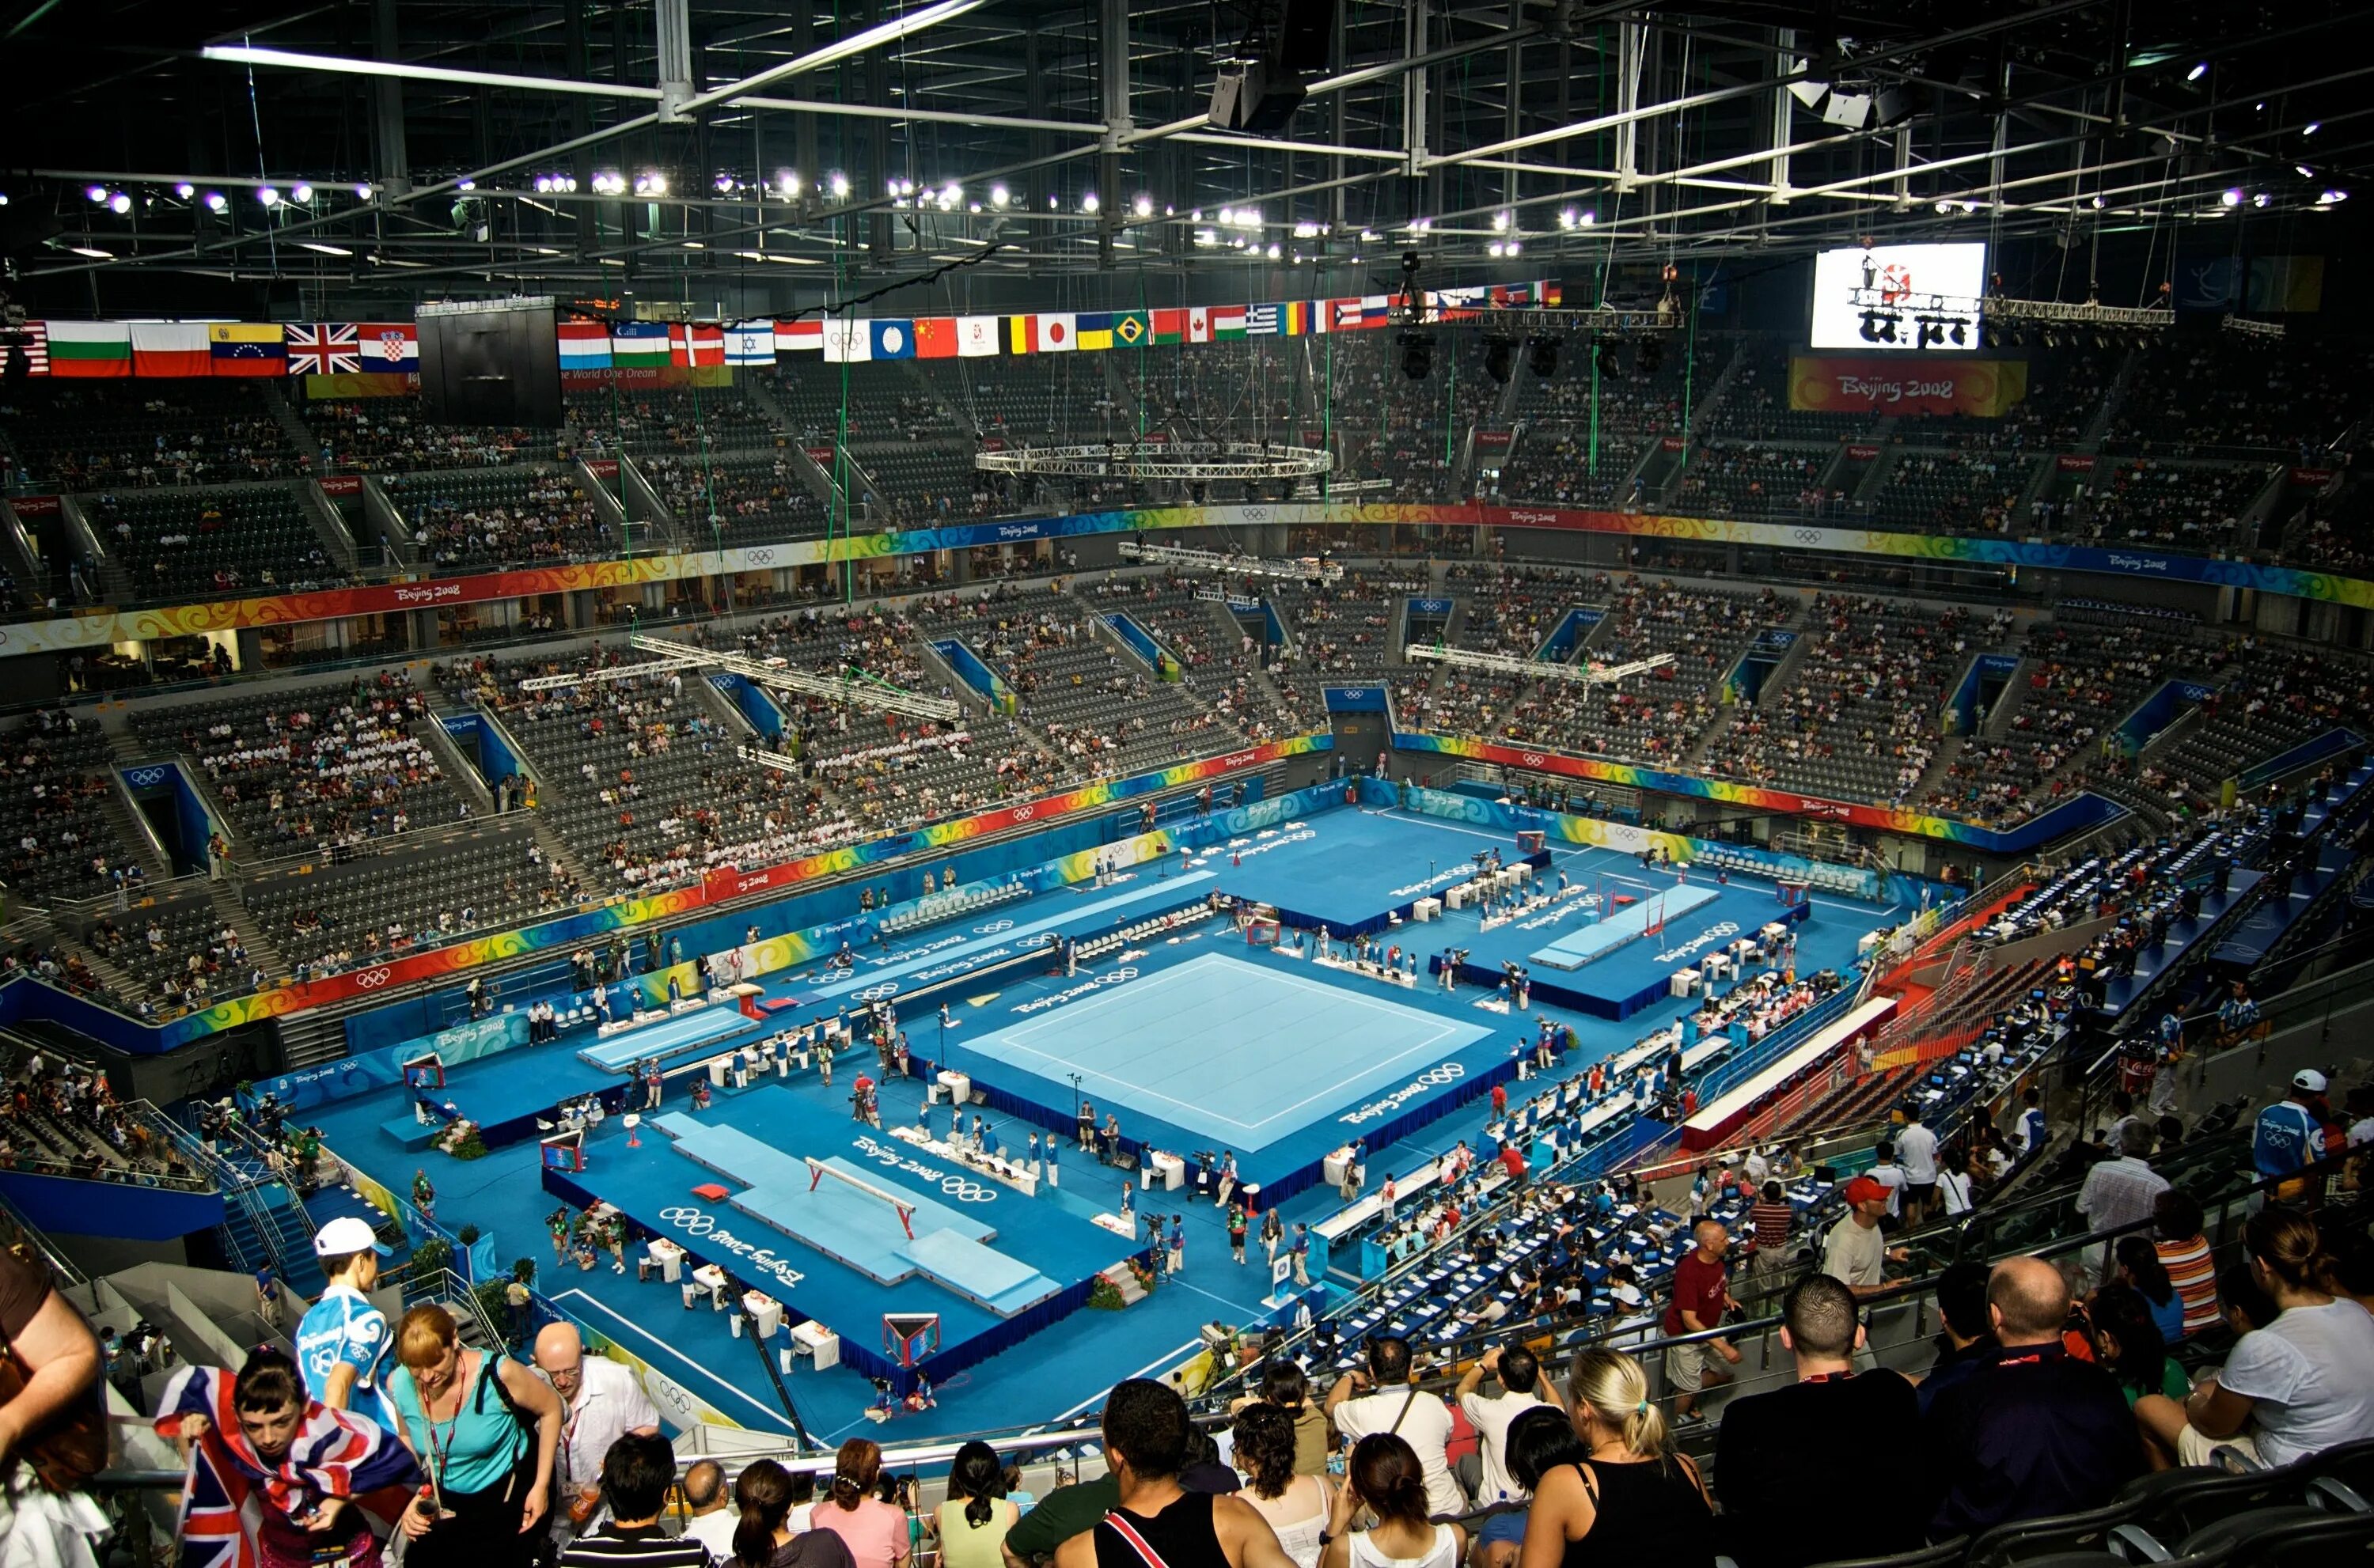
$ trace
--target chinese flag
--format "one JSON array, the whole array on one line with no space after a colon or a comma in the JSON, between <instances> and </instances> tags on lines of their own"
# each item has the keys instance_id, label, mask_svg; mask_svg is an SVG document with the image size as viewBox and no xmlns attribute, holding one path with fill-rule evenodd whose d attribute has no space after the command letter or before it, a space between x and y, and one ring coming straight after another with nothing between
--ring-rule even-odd
<instances>
[{"instance_id":1,"label":"chinese flag","mask_svg":"<svg viewBox=\"0 0 2374 1568\"><path fill-rule=\"evenodd\" d=\"M920 359L958 357L959 345L956 320L952 318L916 318L913 322L915 354Z\"/></svg>"}]
</instances>

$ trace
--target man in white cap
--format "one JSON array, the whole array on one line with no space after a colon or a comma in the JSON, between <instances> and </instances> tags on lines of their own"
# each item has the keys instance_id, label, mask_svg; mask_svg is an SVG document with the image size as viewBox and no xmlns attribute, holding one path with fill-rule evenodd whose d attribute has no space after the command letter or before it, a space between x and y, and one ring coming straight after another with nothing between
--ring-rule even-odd
<instances>
[{"instance_id":1,"label":"man in white cap","mask_svg":"<svg viewBox=\"0 0 2374 1568\"><path fill-rule=\"evenodd\" d=\"M373 1420L393 1433L397 1426L382 1397L381 1372L392 1341L385 1316L367 1299L378 1281L380 1259L390 1254L362 1218L348 1214L323 1225L314 1238L314 1252L329 1283L300 1323L295 1337L296 1358L309 1391L323 1404Z\"/></svg>"},{"instance_id":2,"label":"man in white cap","mask_svg":"<svg viewBox=\"0 0 2374 1568\"><path fill-rule=\"evenodd\" d=\"M2254 1164L2262 1178L2289 1178L2272 1189L2276 1201L2291 1201L2305 1194L2309 1183L2298 1173L2324 1157L2326 1153L2321 1119L2311 1105L2327 1092L2326 1076L2313 1069L2303 1069L2295 1075L2288 1097L2262 1108L2256 1120L2253 1147Z\"/></svg>"}]
</instances>

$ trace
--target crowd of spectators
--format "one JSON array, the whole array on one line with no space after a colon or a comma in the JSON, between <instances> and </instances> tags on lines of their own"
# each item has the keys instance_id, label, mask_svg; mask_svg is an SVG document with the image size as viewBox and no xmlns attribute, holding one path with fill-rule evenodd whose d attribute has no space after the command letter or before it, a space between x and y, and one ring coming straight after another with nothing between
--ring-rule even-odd
<instances>
[{"instance_id":1,"label":"crowd of spectators","mask_svg":"<svg viewBox=\"0 0 2374 1568\"><path fill-rule=\"evenodd\" d=\"M1780 447L1723 445L1702 447L1675 489L1669 504L1684 513L1757 518L1778 515L1819 515L1845 508L1844 495L1824 487L1821 481L1833 454L1828 451Z\"/></svg>"},{"instance_id":2,"label":"crowd of spectators","mask_svg":"<svg viewBox=\"0 0 2374 1568\"><path fill-rule=\"evenodd\" d=\"M300 463L260 393L190 383L139 382L135 388L35 381L18 386L0 399L0 412L15 458L13 476L21 483L73 491L226 484L293 476Z\"/></svg>"},{"instance_id":3,"label":"crowd of spectators","mask_svg":"<svg viewBox=\"0 0 2374 1568\"><path fill-rule=\"evenodd\" d=\"M417 395L399 397L301 402L301 416L317 441L323 472L402 473L491 467L529 460L564 461L570 454L568 440L522 427L472 427L441 424L424 417Z\"/></svg>"},{"instance_id":4,"label":"crowd of spectators","mask_svg":"<svg viewBox=\"0 0 2374 1568\"><path fill-rule=\"evenodd\" d=\"M417 509L413 519L414 544L423 558L441 568L476 568L582 560L617 553L613 532L581 487L562 470L533 476L509 499L469 503L446 499L432 499Z\"/></svg>"},{"instance_id":5,"label":"crowd of spectators","mask_svg":"<svg viewBox=\"0 0 2374 1568\"><path fill-rule=\"evenodd\" d=\"M119 1101L107 1074L68 1059L49 1056L38 1047L28 1049L0 1083L0 1170L152 1186L162 1180L187 1181L195 1176L177 1146L138 1106Z\"/></svg>"},{"instance_id":6,"label":"crowd of spectators","mask_svg":"<svg viewBox=\"0 0 2374 1568\"><path fill-rule=\"evenodd\" d=\"M2156 544L2199 551L2224 551L2238 544L2241 518L2269 484L2270 471L2263 465L2219 467L2175 463L2147 457L2108 460L2054 508L2070 531L2095 539Z\"/></svg>"}]
</instances>

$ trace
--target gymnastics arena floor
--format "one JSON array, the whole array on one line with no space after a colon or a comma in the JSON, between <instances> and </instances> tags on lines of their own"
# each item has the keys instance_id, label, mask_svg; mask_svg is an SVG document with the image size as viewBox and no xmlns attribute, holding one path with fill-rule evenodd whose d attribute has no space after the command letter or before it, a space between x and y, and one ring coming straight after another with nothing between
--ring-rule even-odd
<instances>
[{"instance_id":1,"label":"gymnastics arena floor","mask_svg":"<svg viewBox=\"0 0 2374 1568\"><path fill-rule=\"evenodd\" d=\"M1534 1019L1511 1017L1489 989L1402 989L1253 946L1216 921L1134 960L1105 959L1072 977L1010 969L971 994L950 995L949 1053L974 1051L1015 1026L1060 1019L1108 995L1125 1004L1080 1026L1023 1037L1036 1050L1065 1033L1075 1068L973 1059L984 1085L1017 1082L1070 1106L1069 1071L1081 1071L1091 1098L1118 1109L1125 1133L1176 1150L1236 1147L1250 1174L1384 1125L1345 1121L1427 1075L1402 1071L1380 1093L1361 1087L1362 1018L1393 1016L1403 1050L1443 1024L1484 1031L1461 1046L1451 1034L1432 1072L1500 1066ZM833 1444L856 1431L893 1442L988 1428L1090 1405L1118 1378L1165 1370L1193 1351L1202 1326L1263 1322L1268 1284L1258 1246L1243 1268L1230 1262L1219 1211L1208 1203L1170 1201L1188 1230L1187 1270L1125 1312L1085 1309L939 1383L940 1407L874 1431L864 1415L874 1390L853 1371L816 1372L804 1358L788 1384L813 1437ZM735 1421L769 1433L788 1428L756 1349L730 1333L727 1315L683 1308L676 1290L608 1270L556 1270L542 1222L558 1200L544 1188L534 1142L500 1148L476 1163L396 1149L379 1127L405 1110L403 1090L392 1087L311 1111L332 1149L401 1190L425 1166L440 1190L439 1214L481 1227L498 1261L537 1259L539 1291ZM1160 906L1103 900L1152 889L1189 897L1216 887L1246 898L1310 890L1346 926L1420 895L1429 872L1463 878L1469 853L1510 839L1475 826L1339 807L1311 813L1304 826L1191 855L1208 879L1184 886L1181 868L1140 867L1122 889L1063 889L999 908L1013 927L981 932L980 919L912 932L872 977L909 979L1005 945L1019 929L1055 918L1082 932ZM1129 992L1209 958L1195 973L1232 977L1279 1005L1315 995L1312 1048L1342 1077L1340 1096L1288 1063L1253 1053L1199 1070L1195 1098L1208 1112L1252 1124L1316 1093L1305 1124L1254 1151L1216 1123L1161 1131L1153 1114L1090 1089L1086 1071L1114 1072L1115 1058L1099 1053L1097 1020L1157 1013ZM801 1280L782 1296L854 1342L879 1349L881 1313L908 1305L943 1313L944 1343L991 1328L995 1316L916 1278L887 1289L808 1250L762 1221L690 1196L689 1186L717 1180L646 1126L632 1149L616 1116L587 1138L584 1184L659 1231L691 1208L756 1252L769 1251ZM1065 1146L1059 1187L1031 1198L1000 1186L992 1203L999 1244L1063 1285L1119 1258L1125 1244L1091 1222L1116 1210L1125 1176ZM788 1153L878 1163L859 1140L934 1170L944 1164L851 1119L847 1086L861 1058L846 1058L830 1088L809 1073L721 1092L703 1119L739 1129ZM445 1096L482 1117L620 1081L577 1060L575 1037L453 1068ZM1496 973L1500 948L1520 958L1577 924L1578 915L1530 930L1520 921L1486 934L1471 911L1387 933L1425 959L1453 944ZM1621 1024L1548 1000L1537 990L1532 1013L1574 1028L1580 1046L1556 1071L1562 1079L1624 1050L1682 1007L1662 999ZM1885 908L1819 894L1801 934L1800 970L1851 965L1857 937L1891 918ZM1414 1168L1462 1140L1479 1142L1486 1111L1471 1105L1371 1150L1371 1171ZM1552 878L1638 893L1656 885L1631 855L1554 846ZM1776 906L1769 883L1741 880L1726 890L1722 919L1760 924ZM880 1091L886 1128L917 1122L926 1082L891 1079ZM1334 1192L1318 1186L1277 1205L1288 1225L1334 1212ZM929 1058L941 1048L934 998L905 1020L916 1052ZM1023 1145L1032 1124L986 1107L993 1141ZM1329 1016L1346 1022L1347 1048L1322 1027ZM667 1091L666 1111L687 1108L681 1082ZM950 1114L944 1105L929 1111L937 1133ZM1164 1198L1134 1192L1142 1211Z\"/></svg>"}]
</instances>

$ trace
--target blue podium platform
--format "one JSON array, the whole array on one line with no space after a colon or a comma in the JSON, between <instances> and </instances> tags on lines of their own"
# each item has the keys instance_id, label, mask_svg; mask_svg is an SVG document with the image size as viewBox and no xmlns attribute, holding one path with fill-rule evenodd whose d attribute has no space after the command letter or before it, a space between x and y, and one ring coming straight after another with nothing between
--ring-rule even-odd
<instances>
[{"instance_id":1,"label":"blue podium platform","mask_svg":"<svg viewBox=\"0 0 2374 1568\"><path fill-rule=\"evenodd\" d=\"M686 1055L720 1050L729 1042L759 1031L764 1025L724 1002L713 1002L700 1008L597 1039L576 1052L580 1060L606 1071L630 1072L638 1063L650 1059L667 1061Z\"/></svg>"}]
</instances>

